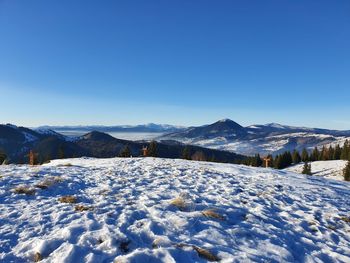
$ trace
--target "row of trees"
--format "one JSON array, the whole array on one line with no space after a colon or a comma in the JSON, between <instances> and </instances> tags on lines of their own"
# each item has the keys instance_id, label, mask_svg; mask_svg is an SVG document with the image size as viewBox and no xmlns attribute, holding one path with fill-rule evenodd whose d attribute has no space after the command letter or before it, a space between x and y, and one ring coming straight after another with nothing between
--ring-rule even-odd
<instances>
[{"instance_id":1,"label":"row of trees","mask_svg":"<svg viewBox=\"0 0 350 263\"><path fill-rule=\"evenodd\" d=\"M301 160L305 162L306 161L316 161L337 160L350 160L350 145L348 140L346 140L343 147L339 147L341 146L339 144L334 147L331 144L329 147L323 146L321 150L319 150L316 146L310 154L304 149L301 154Z\"/></svg>"},{"instance_id":2,"label":"row of trees","mask_svg":"<svg viewBox=\"0 0 350 263\"><path fill-rule=\"evenodd\" d=\"M274 157L270 155L266 157L271 159L268 166L278 169L283 169L293 164L297 164L301 162L321 161L330 160L350 160L350 144L348 140L346 140L342 148L338 143L335 147L331 145L327 147L328 146L324 146L319 150L316 146L310 154L305 148L301 153L295 150L293 152L287 151ZM258 154L253 157L249 157L241 163L253 166L263 166L263 161L259 154Z\"/></svg>"},{"instance_id":3,"label":"row of trees","mask_svg":"<svg viewBox=\"0 0 350 263\"><path fill-rule=\"evenodd\" d=\"M157 142L155 141L151 141L147 147L147 156L150 157L157 157L158 155L158 151ZM118 157L131 157L132 155L131 149L130 149L129 145L125 145L120 151L118 155Z\"/></svg>"},{"instance_id":4,"label":"row of trees","mask_svg":"<svg viewBox=\"0 0 350 263\"><path fill-rule=\"evenodd\" d=\"M199 150L194 151L190 146L185 146L182 151L181 155L178 157L180 158L188 160L205 161L209 161L213 162L217 161L215 157L216 156L209 157L202 151L197 151ZM151 157L157 157L158 155L158 149L157 142L155 141L151 141L147 147L147 152L146 156ZM127 145L121 149L118 155L118 157L128 157L132 156L132 154L129 146Z\"/></svg>"},{"instance_id":5,"label":"row of trees","mask_svg":"<svg viewBox=\"0 0 350 263\"><path fill-rule=\"evenodd\" d=\"M295 154L288 151L287 151L282 154L277 155L274 157L271 155L269 155L265 158L269 159L268 166L269 167L279 169L283 169L289 166L295 162L296 163L300 163L299 153ZM256 154L255 156L251 157L249 157L241 162L241 164L257 167L265 166L264 162L260 155Z\"/></svg>"},{"instance_id":6,"label":"row of trees","mask_svg":"<svg viewBox=\"0 0 350 263\"><path fill-rule=\"evenodd\" d=\"M193 151L190 146L185 146L182 152L182 156L181 157L182 159L200 161L218 162L217 158L213 155L210 157L206 156L206 154L202 151L199 150Z\"/></svg>"}]
</instances>

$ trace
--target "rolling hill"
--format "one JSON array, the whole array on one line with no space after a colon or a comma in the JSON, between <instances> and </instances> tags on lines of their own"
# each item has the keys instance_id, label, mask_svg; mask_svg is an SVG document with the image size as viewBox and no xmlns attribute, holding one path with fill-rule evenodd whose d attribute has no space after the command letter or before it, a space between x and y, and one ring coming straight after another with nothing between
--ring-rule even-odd
<instances>
[{"instance_id":1,"label":"rolling hill","mask_svg":"<svg viewBox=\"0 0 350 263\"><path fill-rule=\"evenodd\" d=\"M0 125L0 152L4 152L8 157L10 163L28 163L29 158L28 154L31 149L37 154L37 162L42 163L52 159L88 156L93 157L105 158L118 156L122 149L128 146L132 156L141 156L141 149L150 143L146 141L132 141L117 139L105 133L93 131L81 136L73 138L64 136L53 131L41 129L35 130L7 124L9 125ZM190 156L200 151L207 159L211 159L220 162L226 162L233 163L247 157L231 152L206 148L198 146L188 146L187 149ZM181 158L186 145L175 141L164 141L157 144L157 156L165 158Z\"/></svg>"},{"instance_id":2,"label":"rolling hill","mask_svg":"<svg viewBox=\"0 0 350 263\"><path fill-rule=\"evenodd\" d=\"M324 145L335 144L343 144L346 139L350 139L350 131L341 131L313 128L297 127L282 125L274 123L263 125L254 125L243 127L237 123L228 119L224 119L209 125L197 127L191 127L184 130L164 135L158 138L159 141L168 139L175 140L185 143L216 149L231 151L246 155L252 155L259 153L262 155L272 154L274 155L289 150L291 151L295 149L301 152L305 148L310 150L315 147L320 147Z\"/></svg>"}]
</instances>

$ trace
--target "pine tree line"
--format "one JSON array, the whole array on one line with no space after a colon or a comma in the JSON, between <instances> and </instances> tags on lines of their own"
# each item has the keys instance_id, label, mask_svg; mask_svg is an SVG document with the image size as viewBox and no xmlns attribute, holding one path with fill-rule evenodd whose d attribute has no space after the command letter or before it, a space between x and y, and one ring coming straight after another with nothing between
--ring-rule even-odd
<instances>
[{"instance_id":1,"label":"pine tree line","mask_svg":"<svg viewBox=\"0 0 350 263\"><path fill-rule=\"evenodd\" d=\"M304 148L300 154L296 149L292 152L286 150L284 153L273 156L269 155L266 157L270 159L269 166L273 168L279 169L283 169L293 164L297 164L301 162L305 163L315 161L338 160L350 160L350 144L348 140L346 140L342 148L339 144L335 146L324 146L319 150L316 146L310 153ZM265 165L262 159L258 153L257 155L248 158L241 162L241 164L258 167ZM349 175L350 173L350 167L349 169Z\"/></svg>"}]
</instances>

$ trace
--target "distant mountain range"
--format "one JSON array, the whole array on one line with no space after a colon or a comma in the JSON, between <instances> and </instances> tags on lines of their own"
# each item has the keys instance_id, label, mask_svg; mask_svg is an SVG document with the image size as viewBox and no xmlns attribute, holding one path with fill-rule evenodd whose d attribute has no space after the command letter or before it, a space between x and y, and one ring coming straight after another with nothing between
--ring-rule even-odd
<instances>
[{"instance_id":1,"label":"distant mountain range","mask_svg":"<svg viewBox=\"0 0 350 263\"><path fill-rule=\"evenodd\" d=\"M312 148L338 144L342 145L346 139L350 139L350 131L344 131L290 126L273 123L262 125L253 125L245 127L229 119L223 119L212 124L195 127L183 127L168 125L151 124L131 126L44 126L34 129L19 127L9 124L0 126L0 151L6 152L13 162L25 162L30 149L41 153L44 159L52 159L60 157L58 152L64 152L65 157L91 156L96 157L115 157L125 145L129 145L133 156L138 156L143 145L148 143L144 141L132 141L115 138L105 133L121 132L126 133L141 132L158 134L156 138L159 144L160 157L180 158L185 145L192 145L193 150L205 151L206 156L225 162L230 162L235 159L243 158L242 155L253 155L257 153L263 155L272 154L274 155L289 150L291 151L295 149L301 151L305 148L311 150ZM82 136L70 137L62 135L59 131L71 131L84 131Z\"/></svg>"},{"instance_id":2,"label":"distant mountain range","mask_svg":"<svg viewBox=\"0 0 350 263\"><path fill-rule=\"evenodd\" d=\"M172 125L164 124L160 124L148 123L150 124L134 125L128 125L106 126L99 125L83 126L41 126L36 129L43 130L41 129L47 130L51 130L59 132L76 131L83 131L87 132L96 131L108 133L117 132L139 132L162 133L167 133L181 131L185 129L186 127Z\"/></svg>"},{"instance_id":3,"label":"distant mountain range","mask_svg":"<svg viewBox=\"0 0 350 263\"><path fill-rule=\"evenodd\" d=\"M263 125L253 125L244 127L229 119L223 119L212 124L196 127L191 127L186 129L157 137L158 141L167 140L175 140L183 143L196 145L210 148L230 151L246 155L251 155L258 153L263 155L270 154L277 154L288 150L292 150L296 149L300 151L304 148L309 149L316 147L320 147L331 144L343 144L346 139L350 139L350 131L343 131L312 128L287 126L274 123Z\"/></svg>"},{"instance_id":4,"label":"distant mountain range","mask_svg":"<svg viewBox=\"0 0 350 263\"><path fill-rule=\"evenodd\" d=\"M125 146L129 147L132 156L140 156L142 147L149 144L145 141L132 141L117 139L105 133L94 131L85 134L85 135L73 138L64 136L54 131L41 128L34 130L23 127L19 127L9 124L5 125L0 125L0 152L4 152L12 163L28 163L29 156L29 151L33 150L37 155L38 162L44 162L51 159L63 158L80 157L84 156L105 158L112 157L116 157ZM202 152L206 158L221 162L235 162L247 157L230 152L213 149L209 149L198 146L188 146L187 151L191 155L197 152ZM157 156L165 158L181 158L185 149L186 145L175 141L163 141L157 144Z\"/></svg>"}]
</instances>

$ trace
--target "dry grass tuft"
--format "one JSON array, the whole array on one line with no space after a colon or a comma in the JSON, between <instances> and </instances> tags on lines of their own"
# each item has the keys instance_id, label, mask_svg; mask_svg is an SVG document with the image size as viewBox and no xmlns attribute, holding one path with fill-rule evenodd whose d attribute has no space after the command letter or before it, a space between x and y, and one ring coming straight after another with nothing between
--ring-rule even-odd
<instances>
[{"instance_id":1,"label":"dry grass tuft","mask_svg":"<svg viewBox=\"0 0 350 263\"><path fill-rule=\"evenodd\" d=\"M199 257L201 257L209 261L220 261L220 258L213 254L209 251L205 249L195 246L193 246L193 249L198 253Z\"/></svg>"},{"instance_id":2,"label":"dry grass tuft","mask_svg":"<svg viewBox=\"0 0 350 263\"><path fill-rule=\"evenodd\" d=\"M16 194L20 194L33 195L35 194L35 189L32 188L28 186L19 186L15 188L14 191Z\"/></svg>"},{"instance_id":3,"label":"dry grass tuft","mask_svg":"<svg viewBox=\"0 0 350 263\"><path fill-rule=\"evenodd\" d=\"M338 229L334 226L328 225L327 228L334 231Z\"/></svg>"},{"instance_id":4,"label":"dry grass tuft","mask_svg":"<svg viewBox=\"0 0 350 263\"><path fill-rule=\"evenodd\" d=\"M82 205L76 205L75 207L75 211L81 211L79 212L87 211L91 211L95 208L91 207L90 207Z\"/></svg>"},{"instance_id":5,"label":"dry grass tuft","mask_svg":"<svg viewBox=\"0 0 350 263\"><path fill-rule=\"evenodd\" d=\"M221 215L214 211L216 210L213 209L209 209L202 211L202 213L205 217L210 218L221 220L225 220L225 218Z\"/></svg>"},{"instance_id":6,"label":"dry grass tuft","mask_svg":"<svg viewBox=\"0 0 350 263\"><path fill-rule=\"evenodd\" d=\"M187 205L185 201L182 197L178 197L170 201L170 204L177 207L178 209L182 211L186 209L187 207Z\"/></svg>"},{"instance_id":7,"label":"dry grass tuft","mask_svg":"<svg viewBox=\"0 0 350 263\"><path fill-rule=\"evenodd\" d=\"M183 243L176 243L175 246L176 247L181 249L185 247L192 247L190 245Z\"/></svg>"},{"instance_id":8,"label":"dry grass tuft","mask_svg":"<svg viewBox=\"0 0 350 263\"><path fill-rule=\"evenodd\" d=\"M199 256L200 257L205 259L208 261L220 261L220 258L215 255L208 250L192 245L184 243L178 243L174 245L177 246L175 247L182 249L186 247L191 247L196 251Z\"/></svg>"},{"instance_id":9,"label":"dry grass tuft","mask_svg":"<svg viewBox=\"0 0 350 263\"><path fill-rule=\"evenodd\" d=\"M49 177L51 178L47 178L35 186L38 188L43 189L47 189L47 188L52 186L63 181L63 178L59 177Z\"/></svg>"},{"instance_id":10,"label":"dry grass tuft","mask_svg":"<svg viewBox=\"0 0 350 263\"><path fill-rule=\"evenodd\" d=\"M58 200L63 203L77 203L77 197L73 196L62 196L64 197L60 197Z\"/></svg>"},{"instance_id":11,"label":"dry grass tuft","mask_svg":"<svg viewBox=\"0 0 350 263\"><path fill-rule=\"evenodd\" d=\"M34 255L34 260L33 258L34 262L38 262L42 260L43 258L41 254L42 253L36 252Z\"/></svg>"},{"instance_id":12,"label":"dry grass tuft","mask_svg":"<svg viewBox=\"0 0 350 263\"><path fill-rule=\"evenodd\" d=\"M344 217L346 216L340 218L340 219L345 222L348 223L350 223L350 217Z\"/></svg>"}]
</instances>

